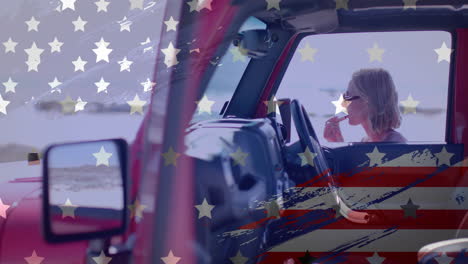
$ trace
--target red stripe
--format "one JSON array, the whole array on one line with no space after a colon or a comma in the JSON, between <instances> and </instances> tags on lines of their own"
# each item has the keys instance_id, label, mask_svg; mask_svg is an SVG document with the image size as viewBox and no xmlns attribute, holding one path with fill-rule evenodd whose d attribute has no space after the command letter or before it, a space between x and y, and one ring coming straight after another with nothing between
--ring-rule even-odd
<instances>
[{"instance_id":1,"label":"red stripe","mask_svg":"<svg viewBox=\"0 0 468 264\"><path fill-rule=\"evenodd\" d=\"M319 229L386 229L394 227L400 229L468 229L468 226L459 226L468 210L416 210L417 218L409 217L405 218L403 210L364 210L360 211L372 215L370 223L362 224L354 223L342 217L335 218L335 212L332 208L327 210L316 210L317 214L313 214L315 210L281 210L281 223L277 228L307 229L311 229L315 226ZM272 217L263 219L243 226L238 229L255 229L266 224L267 220L274 218Z\"/></svg>"},{"instance_id":2,"label":"red stripe","mask_svg":"<svg viewBox=\"0 0 468 264\"><path fill-rule=\"evenodd\" d=\"M334 253L314 252L310 252L310 256L318 257L331 256L327 259L324 259L320 262L313 262L314 264L323 263L335 263L358 264L369 264L367 258L373 256L375 252L350 252L336 253L336 255L331 255ZM305 252L267 252L262 257L260 264L285 264L288 259L293 258L295 264L301 263L298 258L305 256ZM386 259L381 264L413 264L417 263L417 252L378 252L379 256ZM456 258L459 253L457 252L448 252L446 256ZM455 261L451 262L455 264Z\"/></svg>"},{"instance_id":3,"label":"red stripe","mask_svg":"<svg viewBox=\"0 0 468 264\"><path fill-rule=\"evenodd\" d=\"M340 173L333 176L336 184L341 187L405 187L410 185L420 187L468 187L468 177L464 177L468 172L468 167L450 167L445 169L441 169L436 167L375 167L373 168L363 168L361 172L356 171L352 172ZM299 185L296 187L327 187L329 183L327 176L318 175L307 182ZM440 173L436 171L441 170Z\"/></svg>"}]
</instances>

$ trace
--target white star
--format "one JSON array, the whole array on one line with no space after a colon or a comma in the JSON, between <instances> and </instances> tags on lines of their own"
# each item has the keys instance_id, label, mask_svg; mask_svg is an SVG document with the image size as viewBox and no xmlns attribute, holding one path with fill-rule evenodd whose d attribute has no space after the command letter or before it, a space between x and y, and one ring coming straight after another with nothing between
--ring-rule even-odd
<instances>
[{"instance_id":1,"label":"white star","mask_svg":"<svg viewBox=\"0 0 468 264\"><path fill-rule=\"evenodd\" d=\"M28 55L28 59L26 62L26 63L28 66L28 71L35 70L33 71L38 71L38 68L37 68L41 61L40 58L40 56L44 50L45 49L41 49L36 46L35 42L34 41L30 49L25 49L25 51Z\"/></svg>"},{"instance_id":2,"label":"white star","mask_svg":"<svg viewBox=\"0 0 468 264\"><path fill-rule=\"evenodd\" d=\"M143 42L141 42L141 45L144 46L151 43L151 41L149 37L147 37L147 39ZM144 48L143 53L147 53L146 52L153 49L153 47L151 46Z\"/></svg>"},{"instance_id":3,"label":"white star","mask_svg":"<svg viewBox=\"0 0 468 264\"><path fill-rule=\"evenodd\" d=\"M64 43L63 42L59 42L57 39L57 37L55 37L53 41L48 43L51 47L51 53L56 52L61 52L61 47Z\"/></svg>"},{"instance_id":4,"label":"white star","mask_svg":"<svg viewBox=\"0 0 468 264\"><path fill-rule=\"evenodd\" d=\"M75 5L74 5L76 1L77 0L60 0L62 3L62 7L61 11L62 11L68 8L74 10L75 10Z\"/></svg>"},{"instance_id":5,"label":"white star","mask_svg":"<svg viewBox=\"0 0 468 264\"><path fill-rule=\"evenodd\" d=\"M131 31L130 26L132 25L132 21L128 20L126 16L123 16L125 17L121 20L117 22L120 24L120 30L121 32L125 30L129 32Z\"/></svg>"},{"instance_id":6,"label":"white star","mask_svg":"<svg viewBox=\"0 0 468 264\"><path fill-rule=\"evenodd\" d=\"M106 256L102 249L98 257L94 257L92 258L95 263L98 264L107 264L113 259L110 257L106 257Z\"/></svg>"},{"instance_id":7,"label":"white star","mask_svg":"<svg viewBox=\"0 0 468 264\"><path fill-rule=\"evenodd\" d=\"M336 5L335 9L337 10L341 8L344 9L348 10L348 4L349 0L335 0Z\"/></svg>"},{"instance_id":8,"label":"white star","mask_svg":"<svg viewBox=\"0 0 468 264\"><path fill-rule=\"evenodd\" d=\"M180 49L176 49L173 45L171 41L166 49L161 49L165 56L164 64L165 63L168 68L174 66L178 64L179 62L177 58L177 55L180 51Z\"/></svg>"},{"instance_id":9,"label":"white star","mask_svg":"<svg viewBox=\"0 0 468 264\"><path fill-rule=\"evenodd\" d=\"M6 212L10 206L11 205L7 205L2 202L1 197L0 200L0 217L4 218L5 220L7 217ZM0 97L1 99L1 94Z\"/></svg>"},{"instance_id":10,"label":"white star","mask_svg":"<svg viewBox=\"0 0 468 264\"><path fill-rule=\"evenodd\" d=\"M41 264L44 259L44 257L39 257L36 252L37 251L33 250L32 255L30 257L26 257L24 258L27 263L28 264Z\"/></svg>"},{"instance_id":11,"label":"white star","mask_svg":"<svg viewBox=\"0 0 468 264\"><path fill-rule=\"evenodd\" d=\"M245 264L248 260L248 258L244 257L241 253L239 249L238 252L236 255L236 256L230 258L231 262L234 264Z\"/></svg>"},{"instance_id":12,"label":"white star","mask_svg":"<svg viewBox=\"0 0 468 264\"><path fill-rule=\"evenodd\" d=\"M404 108L404 110L403 114L410 113L416 113L416 108L419 104L420 102L413 99L410 93L408 97L406 100L402 101L400 101L401 104Z\"/></svg>"},{"instance_id":13,"label":"white star","mask_svg":"<svg viewBox=\"0 0 468 264\"><path fill-rule=\"evenodd\" d=\"M409 8L416 9L416 4L418 0L403 0L404 4L404 10L409 9Z\"/></svg>"},{"instance_id":14,"label":"white star","mask_svg":"<svg viewBox=\"0 0 468 264\"><path fill-rule=\"evenodd\" d=\"M110 153L106 152L103 146L101 146L100 151L96 153L93 153L93 155L96 159L96 166L102 165L109 166L109 160L112 155L112 153Z\"/></svg>"},{"instance_id":15,"label":"white star","mask_svg":"<svg viewBox=\"0 0 468 264\"><path fill-rule=\"evenodd\" d=\"M83 101L82 101L81 97L78 97L77 101L75 105L75 112L82 111L83 111L85 106L86 106L87 102Z\"/></svg>"},{"instance_id":16,"label":"white star","mask_svg":"<svg viewBox=\"0 0 468 264\"><path fill-rule=\"evenodd\" d=\"M84 67L87 62L88 61L83 61L80 56L76 59L78 60L72 61L72 62L75 67L74 72L75 70L75 72L80 70L84 72Z\"/></svg>"},{"instance_id":17,"label":"white star","mask_svg":"<svg viewBox=\"0 0 468 264\"><path fill-rule=\"evenodd\" d=\"M441 46L440 48L433 50L437 53L438 57L438 63L445 60L445 61L450 62L450 58L451 54L453 51L453 49L449 49L444 41Z\"/></svg>"},{"instance_id":18,"label":"white star","mask_svg":"<svg viewBox=\"0 0 468 264\"><path fill-rule=\"evenodd\" d=\"M77 20L71 22L74 24L74 30L75 32L79 30L83 31L83 32L85 31L84 27L86 23L87 25L87 21L82 20L80 16L77 19Z\"/></svg>"},{"instance_id":19,"label":"white star","mask_svg":"<svg viewBox=\"0 0 468 264\"><path fill-rule=\"evenodd\" d=\"M16 93L15 92L15 88L18 83L12 81L11 77L10 76L7 82L3 82L3 84L5 88L5 93L10 92Z\"/></svg>"},{"instance_id":20,"label":"white star","mask_svg":"<svg viewBox=\"0 0 468 264\"><path fill-rule=\"evenodd\" d=\"M387 154L383 153L380 153L377 147L374 147L373 152L365 154L370 158L369 167L375 165L381 165L382 163L382 158Z\"/></svg>"},{"instance_id":21,"label":"white star","mask_svg":"<svg viewBox=\"0 0 468 264\"><path fill-rule=\"evenodd\" d=\"M7 114L6 107L9 105L10 101L7 101L2 98L1 93L0 96L0 112L1 112L6 115Z\"/></svg>"},{"instance_id":22,"label":"white star","mask_svg":"<svg viewBox=\"0 0 468 264\"><path fill-rule=\"evenodd\" d=\"M143 0L129 0L131 5L130 8L130 10L136 9L140 9L143 10Z\"/></svg>"},{"instance_id":23,"label":"white star","mask_svg":"<svg viewBox=\"0 0 468 264\"><path fill-rule=\"evenodd\" d=\"M106 94L107 92L107 87L108 87L110 83L109 82L105 82L102 76L100 81L95 83L95 84L98 88L97 93L103 92L103 90Z\"/></svg>"},{"instance_id":24,"label":"white star","mask_svg":"<svg viewBox=\"0 0 468 264\"><path fill-rule=\"evenodd\" d=\"M38 29L38 26L40 22L36 20L35 19L33 15L30 20L25 22L27 24L28 28L28 32L32 30L36 31L37 33Z\"/></svg>"},{"instance_id":25,"label":"white star","mask_svg":"<svg viewBox=\"0 0 468 264\"><path fill-rule=\"evenodd\" d=\"M442 253L441 256L435 257L434 256L434 260L436 260L438 264L448 264L453 263L451 262L455 259L452 257L448 257L446 253L447 252Z\"/></svg>"},{"instance_id":26,"label":"white star","mask_svg":"<svg viewBox=\"0 0 468 264\"><path fill-rule=\"evenodd\" d=\"M331 102L335 107L335 115L341 112L348 114L346 106L346 102L344 101L343 94L340 94L340 95L339 99Z\"/></svg>"},{"instance_id":27,"label":"white star","mask_svg":"<svg viewBox=\"0 0 468 264\"><path fill-rule=\"evenodd\" d=\"M369 263L370 264L382 264L385 259L385 258L379 256L377 252L376 251L372 257L368 257L366 258Z\"/></svg>"},{"instance_id":28,"label":"white star","mask_svg":"<svg viewBox=\"0 0 468 264\"><path fill-rule=\"evenodd\" d=\"M207 96L205 94L202 99L196 102L198 106L198 114L205 113L211 114L212 107L215 102L216 101L213 101L209 100Z\"/></svg>"},{"instance_id":29,"label":"white star","mask_svg":"<svg viewBox=\"0 0 468 264\"><path fill-rule=\"evenodd\" d=\"M166 27L166 32L171 30L175 31L178 29L176 28L179 22L180 21L173 20L175 19L171 16L169 20L163 22L166 24L167 28Z\"/></svg>"},{"instance_id":30,"label":"white star","mask_svg":"<svg viewBox=\"0 0 468 264\"><path fill-rule=\"evenodd\" d=\"M145 82L141 82L142 87L143 85L144 92L146 92L151 91L156 84L155 82L151 82L149 78L147 78L147 79Z\"/></svg>"},{"instance_id":31,"label":"white star","mask_svg":"<svg viewBox=\"0 0 468 264\"><path fill-rule=\"evenodd\" d=\"M107 2L104 0L100 0L94 3L97 5L97 12L98 12L102 11L107 12L107 7L110 3L111 2Z\"/></svg>"},{"instance_id":32,"label":"white star","mask_svg":"<svg viewBox=\"0 0 468 264\"><path fill-rule=\"evenodd\" d=\"M71 218L75 218L75 211L78 206L72 204L69 198L68 200L68 197L64 205L59 206L62 211L62 218L71 217Z\"/></svg>"},{"instance_id":33,"label":"white star","mask_svg":"<svg viewBox=\"0 0 468 264\"><path fill-rule=\"evenodd\" d=\"M280 10L280 6L279 5L281 1L282 0L264 0L267 2L267 6L266 10L270 10L270 9L274 8L278 10Z\"/></svg>"},{"instance_id":34,"label":"white star","mask_svg":"<svg viewBox=\"0 0 468 264\"><path fill-rule=\"evenodd\" d=\"M173 252L172 251L171 249L168 254L169 255L165 257L161 257L162 261L166 264L177 264L177 262L182 258L174 256Z\"/></svg>"},{"instance_id":35,"label":"white star","mask_svg":"<svg viewBox=\"0 0 468 264\"><path fill-rule=\"evenodd\" d=\"M313 159L318 155L315 153L311 152L309 148L307 146L305 150L305 151L301 153L298 153L298 154L301 159L301 166L304 166L309 165L313 167L314 167L314 163Z\"/></svg>"},{"instance_id":36,"label":"white star","mask_svg":"<svg viewBox=\"0 0 468 264\"><path fill-rule=\"evenodd\" d=\"M62 83L59 81L58 80L56 76L53 81L48 83L51 88L51 93L52 93L56 92L61 93L61 89L56 87L60 86Z\"/></svg>"},{"instance_id":37,"label":"white star","mask_svg":"<svg viewBox=\"0 0 468 264\"><path fill-rule=\"evenodd\" d=\"M137 94L136 94L133 100L131 101L127 101L127 104L131 107L130 114L137 112L141 114L143 114L143 107L146 103L146 101L140 99Z\"/></svg>"},{"instance_id":38,"label":"white star","mask_svg":"<svg viewBox=\"0 0 468 264\"><path fill-rule=\"evenodd\" d=\"M382 62L382 56L386 50L379 48L377 43L374 43L372 48L368 48L367 51L369 55L369 62L371 62L375 60Z\"/></svg>"},{"instance_id":39,"label":"white star","mask_svg":"<svg viewBox=\"0 0 468 264\"><path fill-rule=\"evenodd\" d=\"M112 51L112 49L108 49L107 47L108 47L110 43L109 42L105 42L103 38L101 36L101 40L99 42L95 42L95 46L96 44L97 48L93 49L93 51L96 55L96 62L103 60L107 62L109 62L109 55Z\"/></svg>"},{"instance_id":40,"label":"white star","mask_svg":"<svg viewBox=\"0 0 468 264\"><path fill-rule=\"evenodd\" d=\"M19 43L12 41L11 37L7 40L9 41L3 42L3 44L5 47L5 53L6 53L10 52L15 53L15 46Z\"/></svg>"},{"instance_id":41,"label":"white star","mask_svg":"<svg viewBox=\"0 0 468 264\"><path fill-rule=\"evenodd\" d=\"M189 2L186 3L190 6L190 12L196 11L199 12L205 8L211 11L212 9L211 5L212 1L213 0L193 0Z\"/></svg>"},{"instance_id":42,"label":"white star","mask_svg":"<svg viewBox=\"0 0 468 264\"><path fill-rule=\"evenodd\" d=\"M130 72L130 67L133 62L128 60L127 61L127 57L124 57L123 60L117 62L120 64L120 72L124 71L125 70L129 72Z\"/></svg>"},{"instance_id":43,"label":"white star","mask_svg":"<svg viewBox=\"0 0 468 264\"><path fill-rule=\"evenodd\" d=\"M205 197L202 203L203 204L195 205L195 207L199 212L199 214L198 219L207 216L205 217L212 218L211 212L215 206L213 205L208 204L208 203Z\"/></svg>"},{"instance_id":44,"label":"white star","mask_svg":"<svg viewBox=\"0 0 468 264\"><path fill-rule=\"evenodd\" d=\"M309 61L314 62L314 56L318 51L318 49L312 48L309 43L306 43L304 48L299 49L298 51L301 55L301 61Z\"/></svg>"},{"instance_id":45,"label":"white star","mask_svg":"<svg viewBox=\"0 0 468 264\"><path fill-rule=\"evenodd\" d=\"M444 146L441 151L442 152L436 153L434 153L438 160L438 166L445 164L449 166L451 166L450 159L451 161L452 156L454 156L454 153L451 153L447 152L446 148Z\"/></svg>"}]
</instances>

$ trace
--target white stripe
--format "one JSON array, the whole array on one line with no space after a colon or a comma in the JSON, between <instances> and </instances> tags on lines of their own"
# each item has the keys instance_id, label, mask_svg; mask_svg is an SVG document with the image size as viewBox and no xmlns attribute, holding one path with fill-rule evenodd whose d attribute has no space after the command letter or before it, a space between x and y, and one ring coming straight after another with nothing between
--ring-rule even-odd
<instances>
[{"instance_id":1,"label":"white stripe","mask_svg":"<svg viewBox=\"0 0 468 264\"><path fill-rule=\"evenodd\" d=\"M405 205L411 197L413 204L420 205L419 209L436 210L444 209L447 210L464 210L468 209L468 187L412 187L398 193L398 191L405 189L401 187L344 187L338 189L339 197L352 209L371 209L394 210L401 210L401 205ZM289 207L284 209L298 210L317 209L329 209L334 203L335 199L331 192L329 187L311 187L301 188L295 187L291 189L293 194L283 203L287 202ZM366 206L370 203L384 197L388 199L382 200L374 205Z\"/></svg>"},{"instance_id":2,"label":"white stripe","mask_svg":"<svg viewBox=\"0 0 468 264\"><path fill-rule=\"evenodd\" d=\"M416 252L424 246L431 243L454 238L455 230L395 230L391 231L379 230L335 230L326 230L322 229L311 232L283 243L271 249L270 252L304 252L308 250L312 252L324 252L339 251L341 245L341 249L347 252Z\"/></svg>"}]
</instances>

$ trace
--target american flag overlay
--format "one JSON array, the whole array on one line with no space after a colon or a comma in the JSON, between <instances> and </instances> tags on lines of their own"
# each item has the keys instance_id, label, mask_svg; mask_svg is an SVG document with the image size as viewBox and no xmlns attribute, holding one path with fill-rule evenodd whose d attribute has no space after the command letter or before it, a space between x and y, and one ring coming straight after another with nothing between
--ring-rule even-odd
<instances>
[{"instance_id":1,"label":"american flag overlay","mask_svg":"<svg viewBox=\"0 0 468 264\"><path fill-rule=\"evenodd\" d=\"M0 4L0 264L131 264L174 264L209 263L254 264L418 264L418 251L428 244L468 236L468 161L463 143L447 143L449 122L465 123L461 112L448 119L454 99L446 86L452 84L455 33L437 29L437 40L423 42L431 47L411 51L388 34L377 41L365 32L357 39L366 41L365 47L348 43L347 49L338 46L348 41L314 42L314 33L294 44L297 35L289 35L290 42L281 39L289 34L295 22L308 19L297 19L290 12L299 12L294 0L10 0ZM323 132L324 119L346 113L353 100L367 99L357 94L344 96L345 87L338 80L348 69L340 68L341 73L319 72L326 65L335 68L347 63L353 68L385 68L388 62L397 73L395 78L400 97L396 96L394 110L403 116L401 130L408 135L408 142L393 144L365 140L321 147L322 135L307 142L316 149L302 146L304 137L286 142L284 107L299 101L277 99L278 96L306 101L303 116L309 116L317 132ZM267 35L272 54L249 50L241 44L240 26L266 33L266 23L282 34ZM432 260L424 264L468 264L468 253L463 249L431 253ZM80 233L103 233L102 240L83 239L65 243L46 243L45 237L51 233L66 236L71 229ZM350 12L353 0L320 1L316 7L333 6L324 11ZM392 12L415 12L422 0L392 0ZM265 22L237 14L248 9L250 4L261 7ZM272 67L272 73L252 76L259 62ZM302 135L292 107L292 133ZM461 142L466 123L450 132ZM412 72L415 61L426 67L423 76ZM259 101L243 110L243 101L255 96ZM220 112L237 111L246 115L224 117ZM323 86L314 88L307 80L315 78ZM288 63L293 76L280 72ZM419 134L430 142L412 141ZM246 82L252 82L251 93L245 91ZM320 81L335 81L330 89ZM283 86L301 87L293 92ZM274 24L288 15L290 20ZM284 50L274 50L280 42ZM120 233L103 234L118 229ZM412 42L414 35L406 34Z\"/></svg>"}]
</instances>

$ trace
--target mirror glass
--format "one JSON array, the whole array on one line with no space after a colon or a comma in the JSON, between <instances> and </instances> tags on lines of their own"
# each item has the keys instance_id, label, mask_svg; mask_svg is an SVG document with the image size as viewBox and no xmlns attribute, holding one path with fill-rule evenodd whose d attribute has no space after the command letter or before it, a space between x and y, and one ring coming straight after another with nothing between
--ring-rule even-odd
<instances>
[{"instance_id":1,"label":"mirror glass","mask_svg":"<svg viewBox=\"0 0 468 264\"><path fill-rule=\"evenodd\" d=\"M58 235L86 233L105 231L122 227L125 211L123 175L119 157L119 147L115 141L101 141L59 145L52 147L47 154L47 165L48 179L50 228L53 234Z\"/></svg>"}]
</instances>

